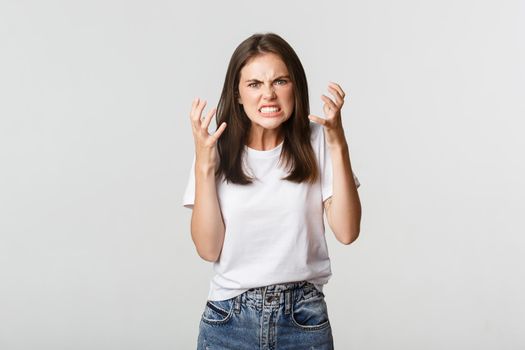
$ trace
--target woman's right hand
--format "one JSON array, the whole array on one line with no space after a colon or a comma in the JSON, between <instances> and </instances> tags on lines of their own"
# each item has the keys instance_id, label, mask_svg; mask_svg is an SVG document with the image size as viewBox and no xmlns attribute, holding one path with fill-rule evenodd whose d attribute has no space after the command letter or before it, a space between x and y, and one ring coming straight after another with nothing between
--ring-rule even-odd
<instances>
[{"instance_id":1,"label":"woman's right hand","mask_svg":"<svg viewBox=\"0 0 525 350\"><path fill-rule=\"evenodd\" d=\"M216 111L215 107L209 111L205 118L200 117L207 101L195 98L192 104L192 108L190 114L193 135L195 144L196 160L196 167L197 167L205 171L215 170L217 162L216 145L217 141L227 126L226 122L223 122L215 132L211 136L208 132L208 128L212 118Z\"/></svg>"}]
</instances>

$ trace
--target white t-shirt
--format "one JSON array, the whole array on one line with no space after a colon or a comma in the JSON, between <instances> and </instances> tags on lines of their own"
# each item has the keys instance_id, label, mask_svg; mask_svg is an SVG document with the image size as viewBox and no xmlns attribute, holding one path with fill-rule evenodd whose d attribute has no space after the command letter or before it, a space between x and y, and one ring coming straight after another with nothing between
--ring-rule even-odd
<instances>
[{"instance_id":1,"label":"white t-shirt","mask_svg":"<svg viewBox=\"0 0 525 350\"><path fill-rule=\"evenodd\" d=\"M228 184L225 180L217 182L217 193L225 228L225 236L219 260L213 263L215 275L210 282L208 300L225 300L236 296L251 288L274 284L306 280L312 283L321 291L331 276L331 266L326 242L323 215L323 202L332 195L332 165L329 151L321 125L310 121L312 146L318 160L321 177L315 184L295 183L280 179L288 175L283 169L277 166L283 143L270 150L260 151L245 146L244 161L248 175L257 177L253 184L248 185ZM195 192L195 155L183 199L183 206L193 208ZM359 179L353 174L356 187L360 186Z\"/></svg>"}]
</instances>

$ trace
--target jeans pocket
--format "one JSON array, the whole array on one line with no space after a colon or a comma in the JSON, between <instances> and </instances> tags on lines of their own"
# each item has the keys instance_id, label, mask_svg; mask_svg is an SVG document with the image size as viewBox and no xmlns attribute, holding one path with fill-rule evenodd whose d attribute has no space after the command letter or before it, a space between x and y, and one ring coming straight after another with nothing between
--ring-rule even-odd
<instances>
[{"instance_id":1,"label":"jeans pocket","mask_svg":"<svg viewBox=\"0 0 525 350\"><path fill-rule=\"evenodd\" d=\"M313 293L308 293L308 296L303 295L293 303L292 307L291 318L293 324L297 327L303 330L319 330L330 326L327 307L324 297L324 294L318 291L313 291Z\"/></svg>"},{"instance_id":2,"label":"jeans pocket","mask_svg":"<svg viewBox=\"0 0 525 350\"><path fill-rule=\"evenodd\" d=\"M218 301L213 301L207 300L204 311L201 318L203 322L210 324L216 325L220 325L225 324L231 319L233 312L234 298Z\"/></svg>"}]
</instances>

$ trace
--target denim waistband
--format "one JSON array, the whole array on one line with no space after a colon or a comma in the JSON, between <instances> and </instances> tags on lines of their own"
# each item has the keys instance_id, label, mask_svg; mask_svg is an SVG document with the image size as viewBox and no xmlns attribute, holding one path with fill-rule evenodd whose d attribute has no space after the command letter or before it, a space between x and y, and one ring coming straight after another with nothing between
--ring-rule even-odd
<instances>
[{"instance_id":1,"label":"denim waistband","mask_svg":"<svg viewBox=\"0 0 525 350\"><path fill-rule=\"evenodd\" d=\"M287 313L289 312L289 308L294 298L294 290L301 289L306 290L311 289L315 289L315 286L311 283L307 281L299 281L295 282L291 282L278 284L274 284L250 289L234 298L236 302L234 302L236 311L239 311L240 304L244 304L254 306L257 308L261 308L265 306L276 307L284 305Z\"/></svg>"},{"instance_id":2,"label":"denim waistband","mask_svg":"<svg viewBox=\"0 0 525 350\"><path fill-rule=\"evenodd\" d=\"M274 284L261 287L254 288L248 289L245 293L255 297L258 297L267 293L278 293L290 290L301 288L308 285L313 285L309 282L305 281L298 281L294 282L290 282L278 284Z\"/></svg>"}]
</instances>

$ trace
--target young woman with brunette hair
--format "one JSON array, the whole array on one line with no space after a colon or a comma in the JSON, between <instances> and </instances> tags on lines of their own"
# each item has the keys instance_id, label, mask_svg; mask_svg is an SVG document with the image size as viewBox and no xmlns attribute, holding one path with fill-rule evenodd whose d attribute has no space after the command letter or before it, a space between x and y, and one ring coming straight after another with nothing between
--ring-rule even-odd
<instances>
[{"instance_id":1,"label":"young woman with brunette hair","mask_svg":"<svg viewBox=\"0 0 525 350\"><path fill-rule=\"evenodd\" d=\"M191 234L198 253L202 258L213 263L214 273L199 328L198 349L333 349L333 339L323 287L332 275L325 236L323 212L339 243L350 244L357 238L360 230L361 208L358 192L359 182L352 170L341 117L345 94L338 84L330 83L328 88L334 99L323 95L325 119L310 114L307 81L303 67L293 48L276 33L251 35L236 48L230 60L218 106L202 116L206 102L197 98L193 101L190 116L195 145L195 154L183 200L183 206L193 209L191 220ZM218 128L210 135L208 128L215 113Z\"/></svg>"}]
</instances>

